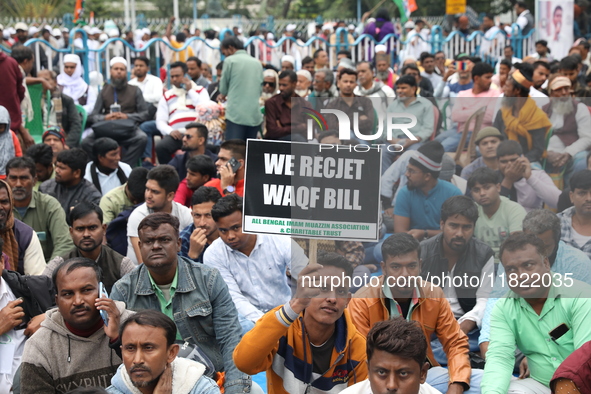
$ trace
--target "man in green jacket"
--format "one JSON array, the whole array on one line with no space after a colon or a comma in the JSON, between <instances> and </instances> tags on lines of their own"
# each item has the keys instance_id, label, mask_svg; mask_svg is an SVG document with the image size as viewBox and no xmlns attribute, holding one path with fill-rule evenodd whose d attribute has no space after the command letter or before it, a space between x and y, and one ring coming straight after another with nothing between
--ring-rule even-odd
<instances>
[{"instance_id":1,"label":"man in green jacket","mask_svg":"<svg viewBox=\"0 0 591 394\"><path fill-rule=\"evenodd\" d=\"M31 227L37 232L43 251L44 257L46 261L66 253L74 246L70 236L65 214L59 202L53 197L33 189L36 182L35 162L30 157L17 157L10 160L6 166L7 181L12 190L14 200L13 211L15 217Z\"/></svg>"},{"instance_id":2,"label":"man in green jacket","mask_svg":"<svg viewBox=\"0 0 591 394\"><path fill-rule=\"evenodd\" d=\"M225 140L255 138L262 122L262 116L259 106L259 100L262 91L263 71L261 63L246 52L242 42L236 37L232 36L224 39L221 45L222 54L226 57L223 63L222 77L219 84L220 98L223 102L227 97L227 104L225 109L226 123Z\"/></svg>"}]
</instances>

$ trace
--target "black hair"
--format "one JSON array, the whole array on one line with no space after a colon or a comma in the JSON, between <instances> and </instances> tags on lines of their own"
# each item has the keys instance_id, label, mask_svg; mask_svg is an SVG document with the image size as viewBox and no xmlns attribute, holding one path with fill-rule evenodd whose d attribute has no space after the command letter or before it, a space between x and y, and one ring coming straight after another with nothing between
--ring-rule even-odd
<instances>
[{"instance_id":1,"label":"black hair","mask_svg":"<svg viewBox=\"0 0 591 394\"><path fill-rule=\"evenodd\" d=\"M523 250L529 245L534 246L538 254L544 258L548 256L548 252L547 248L545 244L540 238L533 234L527 234L523 232L519 231L511 234L509 236L500 246L499 257L502 263L502 257L505 251L513 252L519 250Z\"/></svg>"},{"instance_id":2,"label":"black hair","mask_svg":"<svg viewBox=\"0 0 591 394\"><path fill-rule=\"evenodd\" d=\"M435 56L429 52L422 52L419 59L421 63L425 60L429 58L435 59Z\"/></svg>"},{"instance_id":3,"label":"black hair","mask_svg":"<svg viewBox=\"0 0 591 394\"><path fill-rule=\"evenodd\" d=\"M192 206L204 203L209 202L217 203L222 197L219 191L214 187L210 187L202 186L195 191L192 197L191 202Z\"/></svg>"},{"instance_id":4,"label":"black hair","mask_svg":"<svg viewBox=\"0 0 591 394\"><path fill-rule=\"evenodd\" d=\"M36 169L35 162L30 157L24 156L22 157L15 157L9 160L5 168L7 178L10 174L10 169L29 169L31 177L36 177Z\"/></svg>"},{"instance_id":5,"label":"black hair","mask_svg":"<svg viewBox=\"0 0 591 394\"><path fill-rule=\"evenodd\" d=\"M176 38L175 36L177 42L182 43L186 41L187 36L184 32L180 32L176 34Z\"/></svg>"},{"instance_id":6,"label":"black hair","mask_svg":"<svg viewBox=\"0 0 591 394\"><path fill-rule=\"evenodd\" d=\"M517 141L511 140L505 140L500 143L497 148L497 159L502 157L511 155L515 155L522 156L523 152L521 145Z\"/></svg>"},{"instance_id":7,"label":"black hair","mask_svg":"<svg viewBox=\"0 0 591 394\"><path fill-rule=\"evenodd\" d=\"M347 68L344 68L340 70L338 74L338 80L340 80L341 79L343 75L354 75L357 80L357 78L358 74L356 70L351 69Z\"/></svg>"},{"instance_id":8,"label":"black hair","mask_svg":"<svg viewBox=\"0 0 591 394\"><path fill-rule=\"evenodd\" d=\"M138 234L145 228L150 228L154 230L158 229L161 225L168 224L172 227L175 233L175 237L178 238L179 234L180 221L177 217L165 212L158 212L147 215L139 224L138 227Z\"/></svg>"},{"instance_id":9,"label":"black hair","mask_svg":"<svg viewBox=\"0 0 591 394\"><path fill-rule=\"evenodd\" d=\"M589 50L591 48L591 44L588 41L584 40L582 41L578 44L578 45L583 47L585 50Z\"/></svg>"},{"instance_id":10,"label":"black hair","mask_svg":"<svg viewBox=\"0 0 591 394\"><path fill-rule=\"evenodd\" d=\"M223 61L221 61L216 65L215 69L216 67L216 70L223 70Z\"/></svg>"},{"instance_id":11,"label":"black hair","mask_svg":"<svg viewBox=\"0 0 591 394\"><path fill-rule=\"evenodd\" d=\"M563 70L571 71L579 69L578 68L579 62L571 55L572 56L567 56L560 60L560 69Z\"/></svg>"},{"instance_id":12,"label":"black hair","mask_svg":"<svg viewBox=\"0 0 591 394\"><path fill-rule=\"evenodd\" d=\"M574 173L570 180L570 184L571 192L575 193L575 189L587 190L591 189L591 170L585 169Z\"/></svg>"},{"instance_id":13,"label":"black hair","mask_svg":"<svg viewBox=\"0 0 591 394\"><path fill-rule=\"evenodd\" d=\"M489 64L485 62L477 62L473 67L471 73L473 81L476 76L481 77L486 74L490 74L494 73L494 71L493 67Z\"/></svg>"},{"instance_id":14,"label":"black hair","mask_svg":"<svg viewBox=\"0 0 591 394\"><path fill-rule=\"evenodd\" d=\"M169 69L171 70L178 67L182 68L183 72L183 74L186 74L188 70L187 65L183 62L178 61L170 64Z\"/></svg>"},{"instance_id":15,"label":"black hair","mask_svg":"<svg viewBox=\"0 0 591 394\"><path fill-rule=\"evenodd\" d=\"M220 149L228 150L232 152L232 156L238 160L240 159L244 160L246 157L246 144L244 140L236 139L225 140L220 146Z\"/></svg>"},{"instance_id":16,"label":"black hair","mask_svg":"<svg viewBox=\"0 0 591 394\"><path fill-rule=\"evenodd\" d=\"M235 212L242 212L243 206L243 202L242 198L235 194L230 194L232 195L225 196L218 200L218 201L212 208L211 214L213 219L217 222L221 218L226 217L230 215Z\"/></svg>"},{"instance_id":17,"label":"black hair","mask_svg":"<svg viewBox=\"0 0 591 394\"><path fill-rule=\"evenodd\" d=\"M105 156L108 152L119 149L119 145L116 141L111 138L106 137L102 137L97 139L94 143L92 149L93 157L93 161L98 164L99 156Z\"/></svg>"},{"instance_id":18,"label":"black hair","mask_svg":"<svg viewBox=\"0 0 591 394\"><path fill-rule=\"evenodd\" d=\"M510 69L511 69L513 65L512 64L510 60L508 59L502 59L500 63L502 65L504 65Z\"/></svg>"},{"instance_id":19,"label":"black hair","mask_svg":"<svg viewBox=\"0 0 591 394\"><path fill-rule=\"evenodd\" d=\"M337 56L340 55L345 55L348 59L352 60L352 55L350 51L348 50L340 50L337 52Z\"/></svg>"},{"instance_id":20,"label":"black hair","mask_svg":"<svg viewBox=\"0 0 591 394\"><path fill-rule=\"evenodd\" d=\"M225 37L221 44L220 48L223 49L227 49L231 47L235 48L236 50L240 50L244 49L243 43L241 40L234 36Z\"/></svg>"},{"instance_id":21,"label":"black hair","mask_svg":"<svg viewBox=\"0 0 591 394\"><path fill-rule=\"evenodd\" d=\"M201 123L197 122L192 122L188 124L185 127L186 130L194 128L196 128L198 133L200 137L204 138L207 143L208 135L208 131L207 126Z\"/></svg>"},{"instance_id":22,"label":"black hair","mask_svg":"<svg viewBox=\"0 0 591 394\"><path fill-rule=\"evenodd\" d=\"M503 51L508 48L511 49L512 53L513 51L513 47L510 45L506 45L503 49Z\"/></svg>"},{"instance_id":23,"label":"black hair","mask_svg":"<svg viewBox=\"0 0 591 394\"><path fill-rule=\"evenodd\" d=\"M421 248L419 243L412 235L405 233L395 233L386 239L383 243L381 248L382 254L384 260L388 257L395 257L407 254L413 252L417 251L417 257L420 258L420 250Z\"/></svg>"},{"instance_id":24,"label":"black hair","mask_svg":"<svg viewBox=\"0 0 591 394\"><path fill-rule=\"evenodd\" d=\"M33 145L26 150L25 155L33 159L34 162L40 164L45 167L49 167L53 165L53 153L52 149L49 145L42 143Z\"/></svg>"},{"instance_id":25,"label":"black hair","mask_svg":"<svg viewBox=\"0 0 591 394\"><path fill-rule=\"evenodd\" d=\"M478 210L476 205L473 200L466 196L454 196L449 198L442 204L441 211L441 221L445 223L447 220L449 218L456 215L462 215L474 224L475 224L479 216Z\"/></svg>"},{"instance_id":26,"label":"black hair","mask_svg":"<svg viewBox=\"0 0 591 394\"><path fill-rule=\"evenodd\" d=\"M147 176L147 180L155 180L158 184L160 188L164 189L166 194L168 194L172 192L176 192L180 183L180 179L176 170L173 166L165 164L167 165L160 165L154 168L149 171Z\"/></svg>"},{"instance_id":27,"label":"black hair","mask_svg":"<svg viewBox=\"0 0 591 394\"><path fill-rule=\"evenodd\" d=\"M84 150L80 148L72 148L74 149L64 150L59 153L56 159L56 161L68 166L74 173L76 170L80 170L80 179L84 178L86 165L88 161L88 156Z\"/></svg>"},{"instance_id":28,"label":"black hair","mask_svg":"<svg viewBox=\"0 0 591 394\"><path fill-rule=\"evenodd\" d=\"M136 56L133 61L134 63L139 60L145 63L145 64L148 68L150 65L150 60L145 56Z\"/></svg>"},{"instance_id":29,"label":"black hair","mask_svg":"<svg viewBox=\"0 0 591 394\"><path fill-rule=\"evenodd\" d=\"M186 168L191 171L200 173L202 175L208 175L210 179L214 178L217 172L216 167L213 161L209 156L205 155L198 155L189 159L186 164Z\"/></svg>"},{"instance_id":30,"label":"black hair","mask_svg":"<svg viewBox=\"0 0 591 394\"><path fill-rule=\"evenodd\" d=\"M387 8L383 7L382 7L378 9L375 15L376 20L377 19L379 18L384 20L385 21L391 21L391 18Z\"/></svg>"},{"instance_id":31,"label":"black hair","mask_svg":"<svg viewBox=\"0 0 591 394\"><path fill-rule=\"evenodd\" d=\"M488 184L492 184L496 185L500 183L500 178L499 173L487 167L482 167L475 170L471 175L468 180L467 185L468 189L474 188L476 184L484 185Z\"/></svg>"},{"instance_id":32,"label":"black hair","mask_svg":"<svg viewBox=\"0 0 591 394\"><path fill-rule=\"evenodd\" d=\"M411 69L420 73L420 71L418 67L415 63L410 63L406 65L402 68L402 70L401 75L403 76L405 75L407 70Z\"/></svg>"},{"instance_id":33,"label":"black hair","mask_svg":"<svg viewBox=\"0 0 591 394\"><path fill-rule=\"evenodd\" d=\"M66 260L59 265L52 273L52 281L54 288L55 293L59 296L59 293L57 283L57 278L59 274L62 270L65 270L65 273L68 274L77 269L82 268L92 268L95 272L98 284L102 281L102 270L100 266L93 260L88 258L82 257L75 257Z\"/></svg>"},{"instance_id":34,"label":"black hair","mask_svg":"<svg viewBox=\"0 0 591 394\"><path fill-rule=\"evenodd\" d=\"M537 45L541 45L545 47L548 47L548 42L545 40L539 40L535 42L536 47Z\"/></svg>"},{"instance_id":35,"label":"black hair","mask_svg":"<svg viewBox=\"0 0 591 394\"><path fill-rule=\"evenodd\" d=\"M553 14L554 16L556 13L556 11L561 10L561 11L563 10L562 6L559 5L554 9Z\"/></svg>"},{"instance_id":36,"label":"black hair","mask_svg":"<svg viewBox=\"0 0 591 394\"><path fill-rule=\"evenodd\" d=\"M320 133L317 138L318 142L322 141L322 139L333 136L334 137L339 138L339 134L337 131L333 130L328 130Z\"/></svg>"},{"instance_id":37,"label":"black hair","mask_svg":"<svg viewBox=\"0 0 591 394\"><path fill-rule=\"evenodd\" d=\"M291 70L284 70L279 73L278 78L280 80L284 78L288 77L291 83L296 83L297 81L297 75L295 71Z\"/></svg>"},{"instance_id":38,"label":"black hair","mask_svg":"<svg viewBox=\"0 0 591 394\"><path fill-rule=\"evenodd\" d=\"M527 4L523 1L520 0L516 2L516 5L521 8L526 9L528 9Z\"/></svg>"},{"instance_id":39,"label":"black hair","mask_svg":"<svg viewBox=\"0 0 591 394\"><path fill-rule=\"evenodd\" d=\"M404 75L397 80L395 85L397 86L401 84L404 84L408 85L412 87L417 87L417 83L415 78L413 76L409 75Z\"/></svg>"},{"instance_id":40,"label":"black hair","mask_svg":"<svg viewBox=\"0 0 591 394\"><path fill-rule=\"evenodd\" d=\"M74 221L87 216L92 213L96 213L101 224L103 223L103 212L99 205L91 202L86 201L82 201L75 206L69 213L69 225L73 226Z\"/></svg>"},{"instance_id":41,"label":"black hair","mask_svg":"<svg viewBox=\"0 0 591 394\"><path fill-rule=\"evenodd\" d=\"M199 58L195 56L190 56L192 57L187 58L186 63L188 63L190 61L194 61L200 69L202 62Z\"/></svg>"},{"instance_id":42,"label":"black hair","mask_svg":"<svg viewBox=\"0 0 591 394\"><path fill-rule=\"evenodd\" d=\"M534 72L538 67L543 67L550 71L550 66L547 62L539 60L535 62L532 64Z\"/></svg>"},{"instance_id":43,"label":"black hair","mask_svg":"<svg viewBox=\"0 0 591 394\"><path fill-rule=\"evenodd\" d=\"M22 45L17 45L19 46L14 46L11 53L11 57L15 59L19 65L20 64L24 62L24 61L33 59L34 54L32 49L29 47Z\"/></svg>"},{"instance_id":44,"label":"black hair","mask_svg":"<svg viewBox=\"0 0 591 394\"><path fill-rule=\"evenodd\" d=\"M127 189L137 204L145 201L145 189L147 180L147 176L149 171L143 167L135 167L131 172L128 178L127 183Z\"/></svg>"},{"instance_id":45,"label":"black hair","mask_svg":"<svg viewBox=\"0 0 591 394\"><path fill-rule=\"evenodd\" d=\"M408 321L402 317L398 317L378 322L371 328L367 336L366 350L368 363L370 362L375 351L383 351L396 356L417 362L421 370L426 361L427 351L427 342L423 330L417 322L412 320Z\"/></svg>"},{"instance_id":46,"label":"black hair","mask_svg":"<svg viewBox=\"0 0 591 394\"><path fill-rule=\"evenodd\" d=\"M317 255L317 263L323 266L329 266L338 268L344 270L345 276L351 278L353 275L353 267L349 261L343 256L339 254L332 252L319 251Z\"/></svg>"},{"instance_id":47,"label":"black hair","mask_svg":"<svg viewBox=\"0 0 591 394\"><path fill-rule=\"evenodd\" d=\"M491 20L492 21L494 21L494 17L492 13L485 13L483 16L483 18L487 18Z\"/></svg>"},{"instance_id":48,"label":"black hair","mask_svg":"<svg viewBox=\"0 0 591 394\"><path fill-rule=\"evenodd\" d=\"M161 328L165 331L165 335L168 347L174 344L176 339L177 329L175 322L169 317L160 311L148 309L144 309L132 315L122 323L119 332L119 338L122 338L125 330L132 323L142 326L149 326L157 328Z\"/></svg>"},{"instance_id":49,"label":"black hair","mask_svg":"<svg viewBox=\"0 0 591 394\"><path fill-rule=\"evenodd\" d=\"M308 56L307 56L303 58L301 62L302 66L306 64L308 64L315 61L314 60L312 57Z\"/></svg>"},{"instance_id":50,"label":"black hair","mask_svg":"<svg viewBox=\"0 0 591 394\"><path fill-rule=\"evenodd\" d=\"M313 57L314 60L318 58L319 54L322 52L326 52L325 50L320 48L321 49L318 49L314 52Z\"/></svg>"}]
</instances>

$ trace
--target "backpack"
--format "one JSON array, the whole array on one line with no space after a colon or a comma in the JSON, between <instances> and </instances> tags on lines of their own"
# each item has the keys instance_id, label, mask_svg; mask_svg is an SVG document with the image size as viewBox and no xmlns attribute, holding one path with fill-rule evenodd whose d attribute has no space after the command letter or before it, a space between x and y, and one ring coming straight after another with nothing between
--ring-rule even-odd
<instances>
[{"instance_id":1,"label":"backpack","mask_svg":"<svg viewBox=\"0 0 591 394\"><path fill-rule=\"evenodd\" d=\"M123 256L127 255L128 240L127 235L127 229L128 219L134 209L138 207L140 203L119 213L117 217L109 223L106 232L106 237L108 246L115 251Z\"/></svg>"}]
</instances>

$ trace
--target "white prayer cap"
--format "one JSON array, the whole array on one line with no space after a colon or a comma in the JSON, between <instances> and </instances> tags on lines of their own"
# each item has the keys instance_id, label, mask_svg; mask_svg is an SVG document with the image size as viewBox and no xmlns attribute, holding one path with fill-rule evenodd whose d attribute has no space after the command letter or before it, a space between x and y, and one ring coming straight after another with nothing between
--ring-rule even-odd
<instances>
[{"instance_id":1,"label":"white prayer cap","mask_svg":"<svg viewBox=\"0 0 591 394\"><path fill-rule=\"evenodd\" d=\"M295 58L293 56L289 55L286 55L281 58L281 62L283 62L285 61L290 63L295 66Z\"/></svg>"},{"instance_id":2,"label":"white prayer cap","mask_svg":"<svg viewBox=\"0 0 591 394\"><path fill-rule=\"evenodd\" d=\"M28 34L31 35L33 35L39 32L39 29L37 27L33 26L31 26L28 30Z\"/></svg>"},{"instance_id":3,"label":"white prayer cap","mask_svg":"<svg viewBox=\"0 0 591 394\"><path fill-rule=\"evenodd\" d=\"M296 73L299 77L299 75L303 76L311 82L312 82L312 78L313 80L311 73L307 70L301 70Z\"/></svg>"},{"instance_id":4,"label":"white prayer cap","mask_svg":"<svg viewBox=\"0 0 591 394\"><path fill-rule=\"evenodd\" d=\"M322 27L322 31L329 30L331 32L333 32L333 25L330 23L325 23Z\"/></svg>"},{"instance_id":5,"label":"white prayer cap","mask_svg":"<svg viewBox=\"0 0 591 394\"><path fill-rule=\"evenodd\" d=\"M376 19L372 17L371 17L367 19L367 24L371 23L375 23L376 21Z\"/></svg>"},{"instance_id":6,"label":"white prayer cap","mask_svg":"<svg viewBox=\"0 0 591 394\"><path fill-rule=\"evenodd\" d=\"M291 32L295 30L296 28L296 24L288 24L285 29L286 32Z\"/></svg>"},{"instance_id":7,"label":"white prayer cap","mask_svg":"<svg viewBox=\"0 0 591 394\"><path fill-rule=\"evenodd\" d=\"M119 37L119 31L116 29L112 29L108 32L108 36L111 38L115 37Z\"/></svg>"},{"instance_id":8,"label":"white prayer cap","mask_svg":"<svg viewBox=\"0 0 591 394\"><path fill-rule=\"evenodd\" d=\"M239 34L242 34L243 32L242 28L238 28L238 30L237 30Z\"/></svg>"},{"instance_id":9,"label":"white prayer cap","mask_svg":"<svg viewBox=\"0 0 591 394\"><path fill-rule=\"evenodd\" d=\"M22 22L18 22L20 23L16 23L14 27L15 30L19 30L28 31L28 25Z\"/></svg>"},{"instance_id":10,"label":"white prayer cap","mask_svg":"<svg viewBox=\"0 0 591 394\"><path fill-rule=\"evenodd\" d=\"M375 48L375 54L377 54L381 52L387 52L387 47L384 45L376 45Z\"/></svg>"},{"instance_id":11,"label":"white prayer cap","mask_svg":"<svg viewBox=\"0 0 591 394\"><path fill-rule=\"evenodd\" d=\"M64 33L69 33L69 29L65 27L63 27L62 29L61 27L61 32Z\"/></svg>"},{"instance_id":12,"label":"white prayer cap","mask_svg":"<svg viewBox=\"0 0 591 394\"><path fill-rule=\"evenodd\" d=\"M62 32L58 29L56 28L51 31L52 36L56 37L60 37L62 36Z\"/></svg>"},{"instance_id":13,"label":"white prayer cap","mask_svg":"<svg viewBox=\"0 0 591 394\"><path fill-rule=\"evenodd\" d=\"M81 64L79 56L74 54L65 54L63 60L64 64L66 63L70 63Z\"/></svg>"},{"instance_id":14,"label":"white prayer cap","mask_svg":"<svg viewBox=\"0 0 591 394\"><path fill-rule=\"evenodd\" d=\"M143 27L142 32L145 36L146 34L149 35L151 34L151 32L149 28L144 28Z\"/></svg>"},{"instance_id":15,"label":"white prayer cap","mask_svg":"<svg viewBox=\"0 0 591 394\"><path fill-rule=\"evenodd\" d=\"M93 35L96 34L101 34L101 30L100 29L96 27L92 27L90 30L89 34Z\"/></svg>"},{"instance_id":16,"label":"white prayer cap","mask_svg":"<svg viewBox=\"0 0 591 394\"><path fill-rule=\"evenodd\" d=\"M415 27L415 23L412 21L410 20L406 22L404 26L405 29L414 29Z\"/></svg>"},{"instance_id":17,"label":"white prayer cap","mask_svg":"<svg viewBox=\"0 0 591 394\"><path fill-rule=\"evenodd\" d=\"M45 25L44 28L45 29L49 31L50 32L52 32L53 28L51 26L47 25Z\"/></svg>"},{"instance_id":18,"label":"white prayer cap","mask_svg":"<svg viewBox=\"0 0 591 394\"><path fill-rule=\"evenodd\" d=\"M355 25L351 24L349 24L348 27L349 30L353 30L355 29Z\"/></svg>"},{"instance_id":19,"label":"white prayer cap","mask_svg":"<svg viewBox=\"0 0 591 394\"><path fill-rule=\"evenodd\" d=\"M3 31L3 38L7 40L9 39L11 34L10 35L10 30L8 29L4 30Z\"/></svg>"},{"instance_id":20,"label":"white prayer cap","mask_svg":"<svg viewBox=\"0 0 591 394\"><path fill-rule=\"evenodd\" d=\"M1 23L0 26L0 30L2 30L3 32L4 28L4 27Z\"/></svg>"},{"instance_id":21,"label":"white prayer cap","mask_svg":"<svg viewBox=\"0 0 591 394\"><path fill-rule=\"evenodd\" d=\"M266 36L266 39L269 40L273 40L274 38L274 37L273 33L269 32L268 32Z\"/></svg>"},{"instance_id":22,"label":"white prayer cap","mask_svg":"<svg viewBox=\"0 0 591 394\"><path fill-rule=\"evenodd\" d=\"M99 41L104 42L109 39L109 36L105 33L101 33L99 37Z\"/></svg>"},{"instance_id":23,"label":"white prayer cap","mask_svg":"<svg viewBox=\"0 0 591 394\"><path fill-rule=\"evenodd\" d=\"M126 68L128 67L128 63L126 59L122 57L115 57L111 59L109 64L111 68L112 67L116 64L119 63L123 64Z\"/></svg>"},{"instance_id":24,"label":"white prayer cap","mask_svg":"<svg viewBox=\"0 0 591 394\"><path fill-rule=\"evenodd\" d=\"M220 28L217 26L216 26L212 29L216 32L220 32Z\"/></svg>"},{"instance_id":25,"label":"white prayer cap","mask_svg":"<svg viewBox=\"0 0 591 394\"><path fill-rule=\"evenodd\" d=\"M91 27L87 25L85 25L84 27L83 25L83 29L87 34L91 31Z\"/></svg>"}]
</instances>

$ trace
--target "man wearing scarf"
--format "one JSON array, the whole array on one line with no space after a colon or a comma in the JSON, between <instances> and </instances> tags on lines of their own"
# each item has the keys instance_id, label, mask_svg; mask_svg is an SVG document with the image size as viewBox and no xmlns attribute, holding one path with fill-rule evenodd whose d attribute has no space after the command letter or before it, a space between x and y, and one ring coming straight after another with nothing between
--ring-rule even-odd
<instances>
[{"instance_id":1,"label":"man wearing scarf","mask_svg":"<svg viewBox=\"0 0 591 394\"><path fill-rule=\"evenodd\" d=\"M82 105L87 114L91 113L94 107L98 93L96 88L89 86L82 77L82 68L79 56L74 54L65 54L62 71L57 78L57 83L63 93L72 98L76 104Z\"/></svg>"},{"instance_id":2,"label":"man wearing scarf","mask_svg":"<svg viewBox=\"0 0 591 394\"><path fill-rule=\"evenodd\" d=\"M13 200L11 187L3 180L0 180L0 236L4 243L3 252L8 256L8 260L11 270L28 275L41 275L46 266L40 242L35 231L29 226L14 218L13 211Z\"/></svg>"},{"instance_id":3,"label":"man wearing scarf","mask_svg":"<svg viewBox=\"0 0 591 394\"><path fill-rule=\"evenodd\" d=\"M540 163L546 156L546 136L552 125L545 113L537 106L535 101L529 95L530 88L533 86L532 75L526 67L525 69L517 69L507 80L503 88L504 96L501 103L501 107L495 119L494 126L507 136L507 139L518 141L522 147L525 157L532 163L536 162Z\"/></svg>"},{"instance_id":4,"label":"man wearing scarf","mask_svg":"<svg viewBox=\"0 0 591 394\"><path fill-rule=\"evenodd\" d=\"M11 120L8 110L4 106L0 105L0 179L6 179L6 165L11 158L22 156L22 151L20 143L15 133L10 130Z\"/></svg>"}]
</instances>

